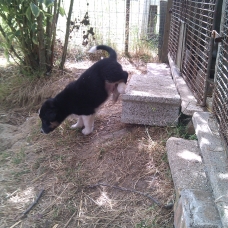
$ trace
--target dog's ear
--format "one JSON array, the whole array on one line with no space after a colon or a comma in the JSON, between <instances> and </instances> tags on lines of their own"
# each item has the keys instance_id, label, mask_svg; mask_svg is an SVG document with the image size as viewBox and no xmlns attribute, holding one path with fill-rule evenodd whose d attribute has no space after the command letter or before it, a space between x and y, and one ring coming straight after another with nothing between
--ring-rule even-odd
<instances>
[{"instance_id":1,"label":"dog's ear","mask_svg":"<svg viewBox=\"0 0 228 228\"><path fill-rule=\"evenodd\" d=\"M54 99L52 98L48 99L47 102L49 107L48 110L49 115L48 113L49 119L51 121L55 121L56 119L57 111L57 107L55 106Z\"/></svg>"},{"instance_id":2,"label":"dog's ear","mask_svg":"<svg viewBox=\"0 0 228 228\"><path fill-rule=\"evenodd\" d=\"M45 102L49 108L54 109L55 108L54 99L52 98L48 98L50 99L46 100L46 102Z\"/></svg>"},{"instance_id":3,"label":"dog's ear","mask_svg":"<svg viewBox=\"0 0 228 228\"><path fill-rule=\"evenodd\" d=\"M51 111L50 113L49 111L49 120L50 122L54 122L56 119L57 114L56 113L55 111Z\"/></svg>"}]
</instances>

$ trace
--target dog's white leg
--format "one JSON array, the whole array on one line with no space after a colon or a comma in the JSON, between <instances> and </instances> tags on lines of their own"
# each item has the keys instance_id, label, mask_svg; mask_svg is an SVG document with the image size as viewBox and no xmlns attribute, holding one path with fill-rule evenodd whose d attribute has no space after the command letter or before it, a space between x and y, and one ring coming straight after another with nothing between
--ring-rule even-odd
<instances>
[{"instance_id":1,"label":"dog's white leg","mask_svg":"<svg viewBox=\"0 0 228 228\"><path fill-rule=\"evenodd\" d=\"M77 123L71 126L71 129L80 128L84 126L83 120L81 115L80 117L79 115Z\"/></svg>"},{"instance_id":2,"label":"dog's white leg","mask_svg":"<svg viewBox=\"0 0 228 228\"><path fill-rule=\"evenodd\" d=\"M94 126L94 124L95 114L91 114L93 115L84 116L84 114L82 117L85 128L82 130L82 132L84 135L88 135L88 134L92 133Z\"/></svg>"}]
</instances>

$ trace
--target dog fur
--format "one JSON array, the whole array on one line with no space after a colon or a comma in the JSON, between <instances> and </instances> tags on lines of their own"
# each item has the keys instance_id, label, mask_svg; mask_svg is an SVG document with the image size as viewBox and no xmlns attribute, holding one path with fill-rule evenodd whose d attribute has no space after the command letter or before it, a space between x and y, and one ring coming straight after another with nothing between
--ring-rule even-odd
<instances>
[{"instance_id":1,"label":"dog fur","mask_svg":"<svg viewBox=\"0 0 228 228\"><path fill-rule=\"evenodd\" d=\"M67 85L66 88L54 97L45 101L40 110L40 116L42 123L42 127L41 132L48 134L60 125L66 117L72 114L75 114L79 116L77 123L71 126L71 128L85 128L81 131L84 135L88 135L93 131L95 114L101 104L106 101L110 94L113 94L113 100L116 101L121 93L124 93L126 82L127 84L128 73L122 69L122 66L117 61L117 56L115 51L110 47L103 45L97 45L99 46L92 47L89 52L94 52L97 50L105 50L109 53L109 57L101 60L97 62L85 71L79 78L79 79Z\"/></svg>"}]
</instances>

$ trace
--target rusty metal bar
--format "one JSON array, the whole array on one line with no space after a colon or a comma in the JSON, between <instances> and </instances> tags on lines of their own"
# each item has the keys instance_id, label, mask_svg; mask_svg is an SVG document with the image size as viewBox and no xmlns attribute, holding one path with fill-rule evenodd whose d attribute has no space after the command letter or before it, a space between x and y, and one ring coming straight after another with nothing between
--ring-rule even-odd
<instances>
[{"instance_id":1,"label":"rusty metal bar","mask_svg":"<svg viewBox=\"0 0 228 228\"><path fill-rule=\"evenodd\" d=\"M224 5L224 12L222 16L222 21L221 32L219 33L222 38L220 48L219 46L219 51L215 75L215 87L213 95L213 101L212 105L213 111L218 121L219 125L220 134L224 140L225 142L226 147L228 148L228 1L226 0L227 1L223 3Z\"/></svg>"},{"instance_id":2,"label":"rusty metal bar","mask_svg":"<svg viewBox=\"0 0 228 228\"><path fill-rule=\"evenodd\" d=\"M202 106L205 106L206 104L207 94L209 85L208 80L210 76L211 67L212 59L213 46L215 38L213 31L212 30L212 35L210 39L209 53L208 58L207 72L206 77L206 81L205 79L204 84L203 99ZM215 27L215 20L217 15L218 5L219 4L215 4L215 10L213 16L213 23L212 28L214 31Z\"/></svg>"},{"instance_id":3,"label":"rusty metal bar","mask_svg":"<svg viewBox=\"0 0 228 228\"><path fill-rule=\"evenodd\" d=\"M213 27L214 19L215 6L216 0L212 0L205 2L205 0L197 1L192 0L188 0L187 3L186 18L187 30L186 35L185 52L183 64L183 75L187 84L193 92L197 100L200 105L205 106L205 101L207 93L207 81L209 77L211 64L212 52L212 47L211 32Z\"/></svg>"}]
</instances>

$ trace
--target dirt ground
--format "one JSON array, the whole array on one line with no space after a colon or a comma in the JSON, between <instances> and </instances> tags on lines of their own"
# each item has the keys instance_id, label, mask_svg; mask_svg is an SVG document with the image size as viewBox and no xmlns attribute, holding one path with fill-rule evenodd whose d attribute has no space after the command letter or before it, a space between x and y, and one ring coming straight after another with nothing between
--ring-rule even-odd
<instances>
[{"instance_id":1,"label":"dirt ground","mask_svg":"<svg viewBox=\"0 0 228 228\"><path fill-rule=\"evenodd\" d=\"M125 124L121 123L121 96L115 105L110 99L105 103L96 116L94 133L85 137L80 130L73 130L69 127L76 122L77 116L70 116L60 127L50 134L46 135L40 133L41 124L36 110L47 97L55 95L71 81L75 79L92 63L84 62L73 64L69 62L65 65L68 73L33 83L25 82L20 82L18 86L11 87L12 91L2 100L6 105L1 105L0 114L0 228L16 227L27 228L67 228L83 227L90 228L116 227L125 228L140 227L173 228L173 210L162 206L172 204L174 199L174 191L165 148L166 141L170 135L170 129L167 128ZM131 74L135 73L139 74L145 71L145 67L138 67L126 60L122 60L123 68ZM1 67L1 83L6 83L15 68Z\"/></svg>"}]
</instances>

